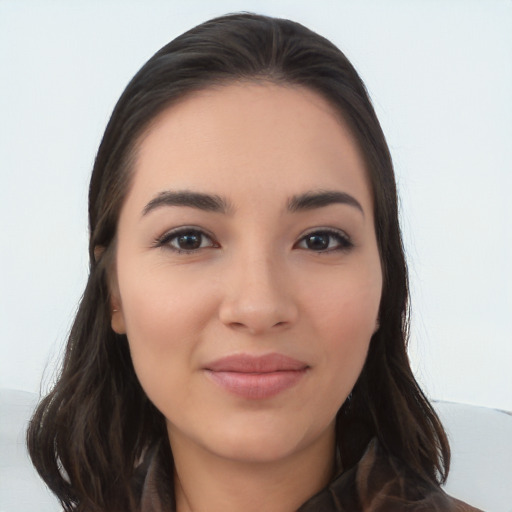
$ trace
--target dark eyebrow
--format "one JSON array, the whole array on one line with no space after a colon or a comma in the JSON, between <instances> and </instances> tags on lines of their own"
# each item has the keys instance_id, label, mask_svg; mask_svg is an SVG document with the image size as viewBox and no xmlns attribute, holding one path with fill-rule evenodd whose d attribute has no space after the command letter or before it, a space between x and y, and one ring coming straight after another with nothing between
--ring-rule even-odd
<instances>
[{"instance_id":1,"label":"dark eyebrow","mask_svg":"<svg viewBox=\"0 0 512 512\"><path fill-rule=\"evenodd\" d=\"M226 200L219 196L185 190L180 191L165 191L160 193L145 206L142 213L143 216L160 207L167 206L176 206L189 207L207 211L222 213L227 213L230 208Z\"/></svg>"},{"instance_id":2,"label":"dark eyebrow","mask_svg":"<svg viewBox=\"0 0 512 512\"><path fill-rule=\"evenodd\" d=\"M294 196L288 201L288 210L291 212L295 212L314 209L328 206L332 204L346 204L357 209L364 215L364 211L360 203L352 196L344 192L336 191L318 191L316 192L306 192L306 193Z\"/></svg>"}]
</instances>

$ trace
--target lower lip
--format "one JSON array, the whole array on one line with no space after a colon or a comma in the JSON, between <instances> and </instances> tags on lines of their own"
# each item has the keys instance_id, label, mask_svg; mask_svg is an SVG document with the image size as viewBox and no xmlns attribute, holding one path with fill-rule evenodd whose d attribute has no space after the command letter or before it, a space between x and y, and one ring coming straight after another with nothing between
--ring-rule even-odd
<instances>
[{"instance_id":1,"label":"lower lip","mask_svg":"<svg viewBox=\"0 0 512 512\"><path fill-rule=\"evenodd\" d=\"M294 370L280 371L265 373L251 373L231 372L215 371L207 370L207 374L218 384L226 390L245 399L259 400L272 397L296 385L302 379L306 372L306 368L301 370Z\"/></svg>"}]
</instances>

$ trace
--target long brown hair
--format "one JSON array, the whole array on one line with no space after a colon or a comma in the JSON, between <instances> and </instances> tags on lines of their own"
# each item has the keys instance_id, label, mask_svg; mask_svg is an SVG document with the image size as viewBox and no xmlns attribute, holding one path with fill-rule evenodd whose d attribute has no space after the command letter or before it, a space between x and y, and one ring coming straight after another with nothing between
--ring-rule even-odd
<instances>
[{"instance_id":1,"label":"long brown hair","mask_svg":"<svg viewBox=\"0 0 512 512\"><path fill-rule=\"evenodd\" d=\"M349 398L337 415L337 437L344 468L356 464L371 438L376 436L385 449L426 480L441 482L446 478L449 465L449 448L445 433L436 414L414 379L407 356L408 306L407 273L398 220L396 187L391 159L385 139L363 83L345 55L329 41L295 22L249 14L236 14L210 20L181 35L156 53L133 78L118 101L107 127L95 161L89 192L90 254L90 272L88 282L69 337L60 377L53 389L38 405L27 433L28 447L35 467L67 511L129 511L137 506L131 482L138 461L148 447L166 437L164 418L148 399L138 382L131 361L126 337L117 335L111 330L108 273L115 250L116 228L121 207L129 187L138 139L159 112L193 92L220 83L261 80L303 86L323 96L349 125L364 157L373 193L376 234L384 276L384 282L379 316L380 328L373 336L364 368Z\"/></svg>"}]
</instances>

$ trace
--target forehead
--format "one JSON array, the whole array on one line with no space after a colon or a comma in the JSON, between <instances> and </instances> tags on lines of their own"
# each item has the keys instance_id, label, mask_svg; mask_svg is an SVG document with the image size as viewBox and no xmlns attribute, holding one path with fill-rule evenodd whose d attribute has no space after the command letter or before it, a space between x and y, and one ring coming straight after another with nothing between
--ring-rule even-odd
<instances>
[{"instance_id":1,"label":"forehead","mask_svg":"<svg viewBox=\"0 0 512 512\"><path fill-rule=\"evenodd\" d=\"M306 88L260 82L245 82L210 88L200 91L169 107L158 115L140 140L137 148L132 189L129 196L136 196L140 199L166 189L200 188L204 191L223 194L249 188L256 194L285 193L292 195L315 189L342 187L347 192L357 193L363 202L371 204L371 195L363 158L353 136L341 117L324 98Z\"/></svg>"}]
</instances>

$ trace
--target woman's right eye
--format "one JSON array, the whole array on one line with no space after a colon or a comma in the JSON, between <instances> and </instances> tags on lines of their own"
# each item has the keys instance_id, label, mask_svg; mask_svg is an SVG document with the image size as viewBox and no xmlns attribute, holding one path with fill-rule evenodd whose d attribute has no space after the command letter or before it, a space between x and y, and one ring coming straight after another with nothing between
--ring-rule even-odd
<instances>
[{"instance_id":1,"label":"woman's right eye","mask_svg":"<svg viewBox=\"0 0 512 512\"><path fill-rule=\"evenodd\" d=\"M157 240L155 245L159 247L169 247L173 250L180 253L189 253L197 251L201 249L217 247L219 246L212 238L200 230L187 228L188 229L175 230L167 233Z\"/></svg>"}]
</instances>

